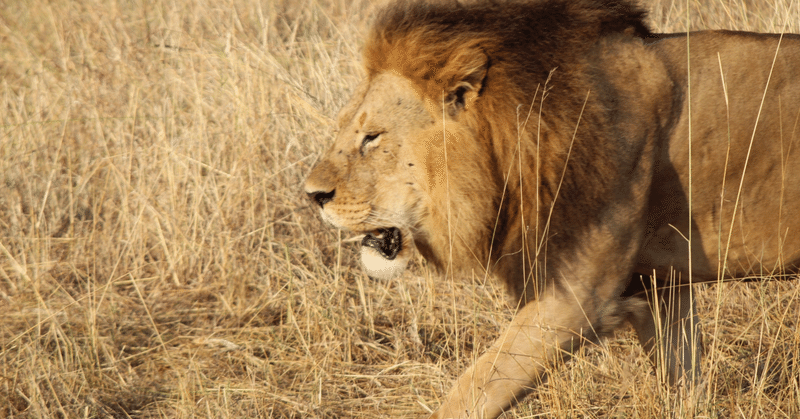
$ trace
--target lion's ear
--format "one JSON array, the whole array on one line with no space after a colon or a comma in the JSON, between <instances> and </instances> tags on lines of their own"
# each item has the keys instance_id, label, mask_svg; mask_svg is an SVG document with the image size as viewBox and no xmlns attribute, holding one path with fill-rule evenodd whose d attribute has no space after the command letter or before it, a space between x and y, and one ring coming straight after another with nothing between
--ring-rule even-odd
<instances>
[{"instance_id":1,"label":"lion's ear","mask_svg":"<svg viewBox=\"0 0 800 419\"><path fill-rule=\"evenodd\" d=\"M448 63L448 67L451 77L447 77L450 81L449 86L445 93L444 104L448 114L452 117L455 117L475 102L479 96L486 80L486 76L489 68L489 57L481 50L472 49L458 54Z\"/></svg>"}]
</instances>

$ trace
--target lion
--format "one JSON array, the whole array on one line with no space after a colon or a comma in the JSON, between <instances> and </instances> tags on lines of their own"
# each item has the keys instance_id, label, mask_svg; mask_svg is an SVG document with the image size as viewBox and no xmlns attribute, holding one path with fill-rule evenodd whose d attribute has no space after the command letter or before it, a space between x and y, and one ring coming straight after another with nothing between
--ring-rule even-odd
<instances>
[{"instance_id":1,"label":"lion","mask_svg":"<svg viewBox=\"0 0 800 419\"><path fill-rule=\"evenodd\" d=\"M698 380L702 343L692 295L692 283L795 277L800 261L800 218L790 215L800 204L800 159L795 158L800 120L800 36L721 31L653 35L644 22L645 12L627 0L546 0L535 2L395 2L377 15L364 47L366 78L340 113L336 138L308 175L304 189L329 225L363 234L360 257L370 277L393 278L401 274L416 251L445 275L476 272L502 280L518 308L508 329L458 380L432 418L495 418L543 380L545 372L587 342L595 342L630 322L658 370L670 383L691 385Z\"/></svg>"}]
</instances>

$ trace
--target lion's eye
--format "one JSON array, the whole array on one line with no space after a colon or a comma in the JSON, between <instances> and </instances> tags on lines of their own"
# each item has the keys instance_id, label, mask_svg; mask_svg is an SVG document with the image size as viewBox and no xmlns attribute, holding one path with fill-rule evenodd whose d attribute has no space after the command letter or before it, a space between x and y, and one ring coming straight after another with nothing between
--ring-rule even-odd
<instances>
[{"instance_id":1,"label":"lion's eye","mask_svg":"<svg viewBox=\"0 0 800 419\"><path fill-rule=\"evenodd\" d=\"M377 139L380 135L380 133L376 134L366 134L362 141L362 147L363 147Z\"/></svg>"}]
</instances>

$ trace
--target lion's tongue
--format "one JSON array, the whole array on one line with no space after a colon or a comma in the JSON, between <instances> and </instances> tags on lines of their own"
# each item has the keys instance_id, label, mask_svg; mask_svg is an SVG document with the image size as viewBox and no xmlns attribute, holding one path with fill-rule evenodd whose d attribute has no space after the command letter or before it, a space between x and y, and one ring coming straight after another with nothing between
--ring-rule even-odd
<instances>
[{"instance_id":1,"label":"lion's tongue","mask_svg":"<svg viewBox=\"0 0 800 419\"><path fill-rule=\"evenodd\" d=\"M362 246L370 247L376 249L386 260L394 260L397 255L400 251L402 246L402 235L399 229L394 227L392 227L375 230L377 231L367 233L361 242Z\"/></svg>"}]
</instances>

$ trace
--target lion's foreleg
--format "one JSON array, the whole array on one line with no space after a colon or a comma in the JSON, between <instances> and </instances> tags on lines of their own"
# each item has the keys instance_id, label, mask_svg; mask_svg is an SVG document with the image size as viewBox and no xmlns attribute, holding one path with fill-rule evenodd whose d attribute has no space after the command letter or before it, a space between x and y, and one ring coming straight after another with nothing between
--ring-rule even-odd
<instances>
[{"instance_id":1,"label":"lion's foreleg","mask_svg":"<svg viewBox=\"0 0 800 419\"><path fill-rule=\"evenodd\" d=\"M509 327L486 353L481 356L459 379L444 403L431 418L494 418L513 405L529 391L541 382L548 366L567 357L578 348L586 339L595 340L598 332L593 326L608 330L615 328L618 322L611 315L594 323L587 318L587 313L613 313L617 311L616 302L611 300L605 307L587 307L582 304L590 299L577 297L581 293L553 291L541 294L539 299L520 309Z\"/></svg>"},{"instance_id":2,"label":"lion's foreleg","mask_svg":"<svg viewBox=\"0 0 800 419\"><path fill-rule=\"evenodd\" d=\"M658 375L672 385L683 384L689 386L697 384L700 372L700 361L702 353L702 337L691 288L687 284L654 291L646 296L651 310L643 310L631 316L631 322L645 351L649 353Z\"/></svg>"}]
</instances>

